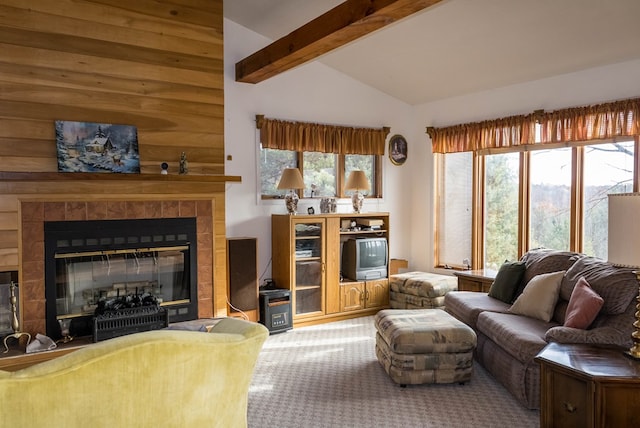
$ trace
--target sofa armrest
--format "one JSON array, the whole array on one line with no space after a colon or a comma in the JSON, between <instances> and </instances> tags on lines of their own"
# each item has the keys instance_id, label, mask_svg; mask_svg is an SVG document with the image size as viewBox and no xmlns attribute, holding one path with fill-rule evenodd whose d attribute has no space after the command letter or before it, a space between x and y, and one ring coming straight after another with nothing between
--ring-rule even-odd
<instances>
[{"instance_id":1,"label":"sofa armrest","mask_svg":"<svg viewBox=\"0 0 640 428\"><path fill-rule=\"evenodd\" d=\"M629 337L623 332L612 327L600 327L588 330L585 330L562 326L551 327L545 335L545 342L555 342L569 344L588 344L611 345L621 346L629 342Z\"/></svg>"}]
</instances>

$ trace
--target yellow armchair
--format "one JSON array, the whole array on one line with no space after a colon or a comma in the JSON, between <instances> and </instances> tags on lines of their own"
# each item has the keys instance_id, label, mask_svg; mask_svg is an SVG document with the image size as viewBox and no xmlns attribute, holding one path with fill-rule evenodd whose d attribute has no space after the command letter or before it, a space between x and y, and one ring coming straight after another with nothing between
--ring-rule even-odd
<instances>
[{"instance_id":1,"label":"yellow armchair","mask_svg":"<svg viewBox=\"0 0 640 428\"><path fill-rule=\"evenodd\" d=\"M269 332L263 325L232 318L225 318L216 324L209 333L173 330L160 330L128 335L97 343L61 357L14 372L0 371L0 427L92 427L246 427L248 391L259 352Z\"/></svg>"}]
</instances>

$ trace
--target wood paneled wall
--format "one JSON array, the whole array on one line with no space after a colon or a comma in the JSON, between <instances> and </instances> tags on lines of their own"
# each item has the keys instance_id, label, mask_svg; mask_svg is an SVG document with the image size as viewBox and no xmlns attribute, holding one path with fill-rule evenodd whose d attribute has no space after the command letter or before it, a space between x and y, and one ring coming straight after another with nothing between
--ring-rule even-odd
<instances>
[{"instance_id":1,"label":"wood paneled wall","mask_svg":"<svg viewBox=\"0 0 640 428\"><path fill-rule=\"evenodd\" d=\"M170 174L177 173L181 151L187 152L190 175L224 175L223 32L222 0L0 0L0 171L42 173L57 171L54 120L65 120L125 124L137 126L142 174L159 174L161 162L168 162ZM222 254L214 262L214 282L226 285L224 183L211 186L193 182L167 183L144 183L148 192L136 189L136 181L131 182L85 181L38 182L0 181L0 270L19 270L20 200L59 200L68 195L74 199L91 200L139 197L146 200L174 195L207 195L215 202L215 254ZM226 309L223 294L216 297L223 308L214 308L214 316Z\"/></svg>"}]
</instances>

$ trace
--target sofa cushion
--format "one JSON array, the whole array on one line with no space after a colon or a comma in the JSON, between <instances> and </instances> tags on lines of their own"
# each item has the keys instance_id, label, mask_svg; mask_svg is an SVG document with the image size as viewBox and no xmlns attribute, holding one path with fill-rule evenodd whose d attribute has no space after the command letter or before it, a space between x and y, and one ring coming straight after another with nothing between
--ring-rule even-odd
<instances>
[{"instance_id":1,"label":"sofa cushion","mask_svg":"<svg viewBox=\"0 0 640 428\"><path fill-rule=\"evenodd\" d=\"M564 251L544 249L537 249L527 252L520 260L525 262L526 268L521 283L514 297L515 299L521 294L525 287L532 278L540 274L568 270L578 260L585 256L581 254L569 251ZM565 300L569 299L568 295Z\"/></svg>"},{"instance_id":2,"label":"sofa cushion","mask_svg":"<svg viewBox=\"0 0 640 428\"><path fill-rule=\"evenodd\" d=\"M508 261L502 264L489 291L489 296L507 303L512 303L514 298L515 293L518 288L523 276L525 269L525 262L521 261L511 262Z\"/></svg>"},{"instance_id":3,"label":"sofa cushion","mask_svg":"<svg viewBox=\"0 0 640 428\"><path fill-rule=\"evenodd\" d=\"M477 324L478 331L489 338L507 353L511 354L514 358L523 363L530 361L547 344L544 338L547 330L552 327L558 324L554 322L548 323L528 317L514 314L490 312L483 312L478 315Z\"/></svg>"},{"instance_id":4,"label":"sofa cushion","mask_svg":"<svg viewBox=\"0 0 640 428\"><path fill-rule=\"evenodd\" d=\"M501 312L505 313L509 310L510 305L499 300L489 297L487 293L466 291L452 291L445 295L445 310L449 313L475 330L476 328L476 322L479 314L484 311Z\"/></svg>"},{"instance_id":5,"label":"sofa cushion","mask_svg":"<svg viewBox=\"0 0 640 428\"><path fill-rule=\"evenodd\" d=\"M634 268L620 267L595 257L588 256L580 259L573 265L567 271L561 287L561 298L569 300L574 287L580 277L584 277L594 291L605 300L600 313L608 315L622 314L638 293L638 282L634 273Z\"/></svg>"},{"instance_id":6,"label":"sofa cushion","mask_svg":"<svg viewBox=\"0 0 640 428\"><path fill-rule=\"evenodd\" d=\"M584 277L580 277L572 293L568 304L564 326L582 329L588 328L594 320L602 307L604 301L588 284Z\"/></svg>"},{"instance_id":7,"label":"sofa cushion","mask_svg":"<svg viewBox=\"0 0 640 428\"><path fill-rule=\"evenodd\" d=\"M551 320L558 299L561 282L565 271L554 272L538 275L531 280L509 310L512 313L532 317L547 322Z\"/></svg>"}]
</instances>

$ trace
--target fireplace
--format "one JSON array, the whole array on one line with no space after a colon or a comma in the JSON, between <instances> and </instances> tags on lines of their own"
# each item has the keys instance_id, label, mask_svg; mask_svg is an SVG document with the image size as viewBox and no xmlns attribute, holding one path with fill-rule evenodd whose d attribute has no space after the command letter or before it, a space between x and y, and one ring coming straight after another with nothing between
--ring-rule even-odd
<instances>
[{"instance_id":1,"label":"fireplace","mask_svg":"<svg viewBox=\"0 0 640 428\"><path fill-rule=\"evenodd\" d=\"M176 218L70 221L45 221L44 226L45 266L46 327L47 335L55 339L67 336L82 336L94 334L94 316L98 307L126 305L126 308L151 304L167 312L170 322L190 320L198 318L197 273L197 236L196 217Z\"/></svg>"}]
</instances>

